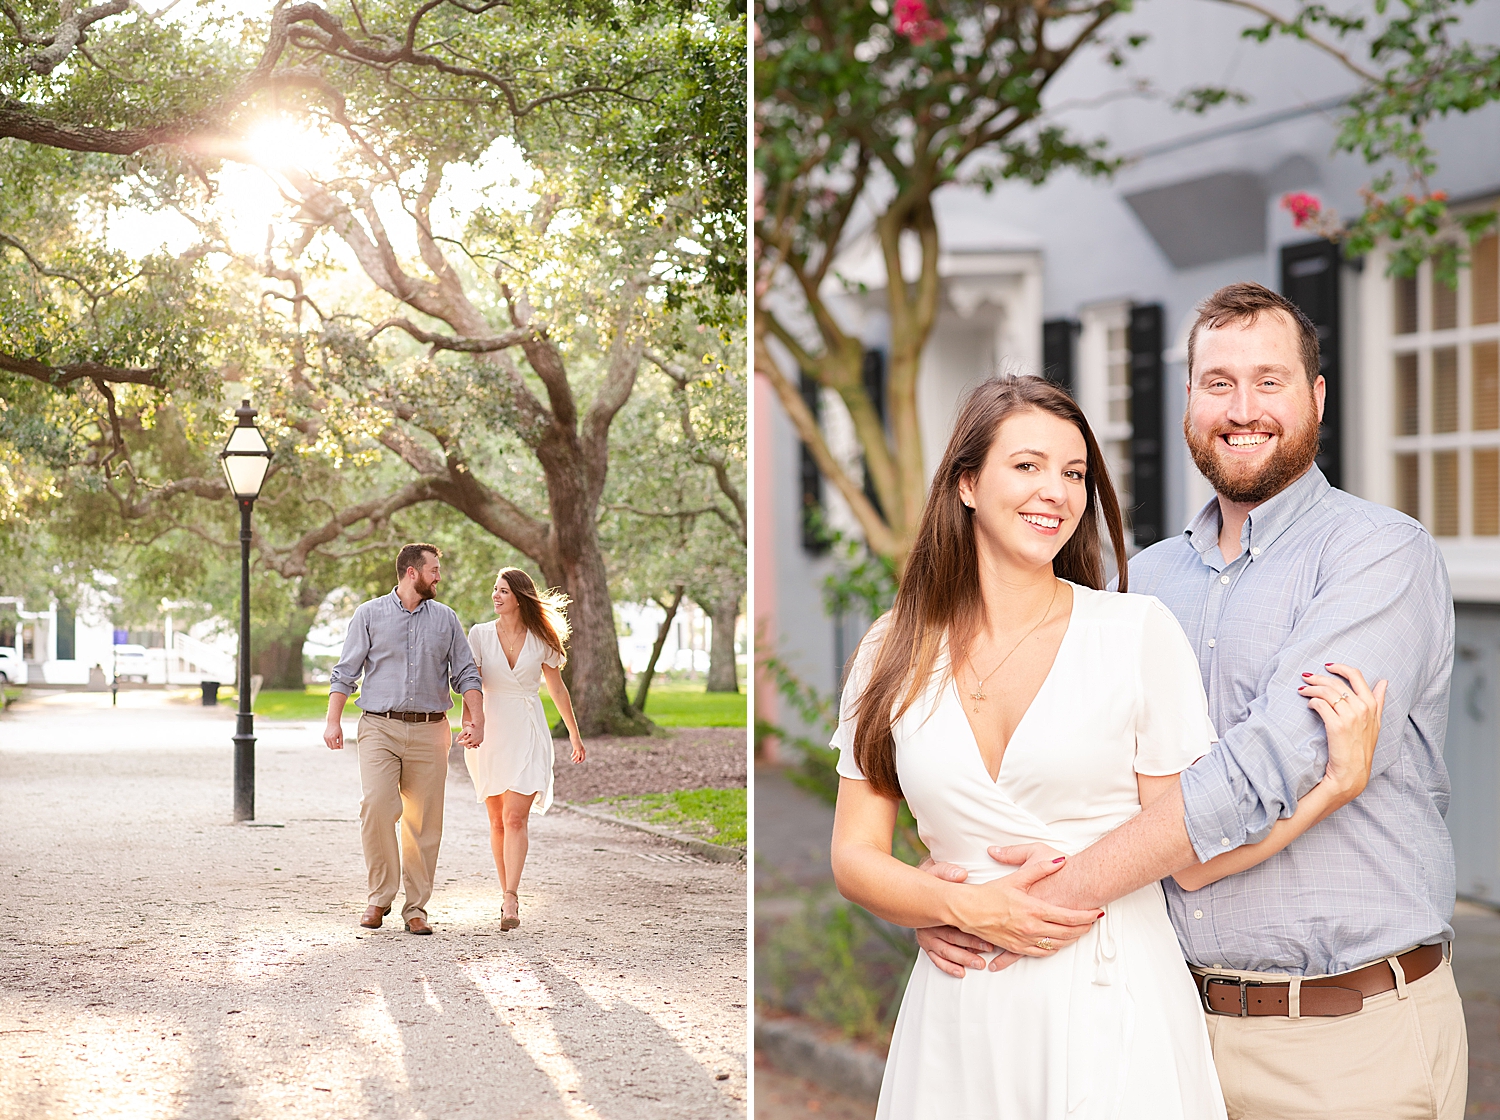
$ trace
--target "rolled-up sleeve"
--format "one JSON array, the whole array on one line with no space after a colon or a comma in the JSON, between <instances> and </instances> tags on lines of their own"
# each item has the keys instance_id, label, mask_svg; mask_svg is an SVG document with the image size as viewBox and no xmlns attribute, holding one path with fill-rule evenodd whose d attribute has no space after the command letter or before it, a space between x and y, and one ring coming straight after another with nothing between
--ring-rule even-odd
<instances>
[{"instance_id":1,"label":"rolled-up sleeve","mask_svg":"<svg viewBox=\"0 0 1500 1120\"><path fill-rule=\"evenodd\" d=\"M1372 773L1382 773L1395 762L1412 705L1420 697L1436 667L1452 656L1453 612L1444 566L1431 538L1417 526L1384 526L1358 539L1338 542L1339 554L1328 558L1316 590L1278 654L1266 668L1246 718L1223 731L1215 748L1184 772L1181 781L1188 834L1200 861L1265 838L1277 819L1294 814L1298 800L1321 779L1328 759L1325 726L1298 690L1304 672L1322 673L1326 662L1339 662L1358 668L1372 687L1381 678L1389 683Z\"/></svg>"},{"instance_id":2,"label":"rolled-up sleeve","mask_svg":"<svg viewBox=\"0 0 1500 1120\"><path fill-rule=\"evenodd\" d=\"M358 691L360 679L364 671L371 644L369 629L369 604L363 604L355 612L348 629L340 658L332 670L330 678L330 693L338 692L348 697Z\"/></svg>"},{"instance_id":3,"label":"rolled-up sleeve","mask_svg":"<svg viewBox=\"0 0 1500 1120\"><path fill-rule=\"evenodd\" d=\"M482 678L469 643L456 614L450 614L451 623L450 627L448 661L450 687L460 695L468 691L482 689Z\"/></svg>"}]
</instances>

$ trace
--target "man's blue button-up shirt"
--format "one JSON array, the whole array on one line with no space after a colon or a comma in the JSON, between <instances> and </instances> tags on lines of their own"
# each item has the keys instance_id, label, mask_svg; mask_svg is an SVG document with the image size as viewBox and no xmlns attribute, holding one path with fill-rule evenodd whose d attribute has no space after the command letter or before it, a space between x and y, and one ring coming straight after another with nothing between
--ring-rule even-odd
<instances>
[{"instance_id":1,"label":"man's blue button-up shirt","mask_svg":"<svg viewBox=\"0 0 1500 1120\"><path fill-rule=\"evenodd\" d=\"M1165 882L1170 913L1188 960L1196 965L1313 975L1343 972L1420 943L1450 939L1455 890L1454 853L1443 818L1451 789L1442 757L1454 645L1454 616L1446 568L1435 542L1422 526L1405 515L1336 490L1316 468L1250 513L1241 535L1241 555L1226 564L1218 544L1221 521L1217 498L1206 506L1182 535L1146 549L1131 561L1129 590L1159 597L1177 616L1197 654L1219 743L1181 776L1189 837L1202 861L1264 837L1322 777L1328 756L1324 725L1297 690L1303 672L1322 673L1326 661L1360 668L1370 685L1389 679L1382 729L1367 790L1269 860L1193 893Z\"/></svg>"},{"instance_id":2,"label":"man's blue button-up shirt","mask_svg":"<svg viewBox=\"0 0 1500 1120\"><path fill-rule=\"evenodd\" d=\"M366 711L444 712L452 706L449 687L459 693L482 688L481 678L459 619L451 608L434 600L423 600L414 611L407 611L395 591L359 605L351 621L340 659L331 674L330 691L350 695L360 690L359 707Z\"/></svg>"}]
</instances>

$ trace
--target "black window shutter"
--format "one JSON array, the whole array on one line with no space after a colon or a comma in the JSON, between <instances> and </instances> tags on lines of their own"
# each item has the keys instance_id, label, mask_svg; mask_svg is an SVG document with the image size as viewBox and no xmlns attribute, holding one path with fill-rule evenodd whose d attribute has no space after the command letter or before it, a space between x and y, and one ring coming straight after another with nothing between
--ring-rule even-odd
<instances>
[{"instance_id":1,"label":"black window shutter","mask_svg":"<svg viewBox=\"0 0 1500 1120\"><path fill-rule=\"evenodd\" d=\"M806 552L817 555L827 551L828 543L822 525L823 483L821 473L810 449L805 443L800 443L801 545ZM800 377L799 390L815 421L820 419L820 385L816 379L803 372Z\"/></svg>"},{"instance_id":2,"label":"black window shutter","mask_svg":"<svg viewBox=\"0 0 1500 1120\"><path fill-rule=\"evenodd\" d=\"M1281 250L1281 292L1307 315L1317 329L1320 351L1320 371L1326 382L1326 395L1323 422L1319 432L1320 448L1316 461L1332 486L1341 487L1342 443L1340 365L1341 324L1340 319L1340 250L1332 242L1320 240L1285 246Z\"/></svg>"},{"instance_id":3,"label":"black window shutter","mask_svg":"<svg viewBox=\"0 0 1500 1120\"><path fill-rule=\"evenodd\" d=\"M885 352L880 349L868 349L864 351L862 371L864 388L882 425L886 424L887 402L887 369ZM864 494L883 518L884 512L872 479L866 466L864 474Z\"/></svg>"},{"instance_id":4,"label":"black window shutter","mask_svg":"<svg viewBox=\"0 0 1500 1120\"><path fill-rule=\"evenodd\" d=\"M1131 389L1133 506L1129 516L1136 546L1143 548L1162 540L1165 534L1165 497L1163 459L1163 417L1164 395L1162 359L1163 309L1158 303L1132 306L1129 321L1130 379Z\"/></svg>"},{"instance_id":5,"label":"black window shutter","mask_svg":"<svg viewBox=\"0 0 1500 1120\"><path fill-rule=\"evenodd\" d=\"M1073 395L1075 390L1075 339L1080 326L1076 320L1062 318L1044 321L1043 326L1043 376Z\"/></svg>"}]
</instances>

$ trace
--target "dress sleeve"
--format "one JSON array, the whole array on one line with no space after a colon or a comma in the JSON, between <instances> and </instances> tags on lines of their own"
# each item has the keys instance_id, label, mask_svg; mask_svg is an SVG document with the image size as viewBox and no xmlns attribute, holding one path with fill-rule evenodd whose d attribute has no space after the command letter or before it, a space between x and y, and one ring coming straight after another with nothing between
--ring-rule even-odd
<instances>
[{"instance_id":1,"label":"dress sleeve","mask_svg":"<svg viewBox=\"0 0 1500 1120\"><path fill-rule=\"evenodd\" d=\"M537 640L542 648L541 660L543 665L552 668L557 668L562 662L562 656L560 652L554 649L544 641L539 638Z\"/></svg>"},{"instance_id":2,"label":"dress sleeve","mask_svg":"<svg viewBox=\"0 0 1500 1120\"><path fill-rule=\"evenodd\" d=\"M883 616L873 624L862 639L844 684L840 700L839 722L829 746L840 751L837 773L842 777L858 780L865 780L854 758L854 746L859 700L868 682L879 647L886 620Z\"/></svg>"},{"instance_id":3,"label":"dress sleeve","mask_svg":"<svg viewBox=\"0 0 1500 1120\"><path fill-rule=\"evenodd\" d=\"M1150 598L1143 625L1139 660L1141 697L1136 726L1135 772L1147 776L1165 776L1179 773L1208 753L1217 736L1209 715L1207 700L1197 659L1177 619L1158 599Z\"/></svg>"},{"instance_id":4,"label":"dress sleeve","mask_svg":"<svg viewBox=\"0 0 1500 1120\"><path fill-rule=\"evenodd\" d=\"M483 672L482 640L479 633L482 627L491 624L487 623L479 623L472 627L468 634L468 643L471 650L476 668Z\"/></svg>"}]
</instances>

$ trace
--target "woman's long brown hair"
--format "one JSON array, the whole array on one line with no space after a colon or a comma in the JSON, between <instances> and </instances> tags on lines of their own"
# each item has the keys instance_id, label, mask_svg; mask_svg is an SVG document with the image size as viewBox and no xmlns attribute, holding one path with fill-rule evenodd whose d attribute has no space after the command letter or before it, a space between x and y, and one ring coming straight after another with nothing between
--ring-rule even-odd
<instances>
[{"instance_id":1,"label":"woman's long brown hair","mask_svg":"<svg viewBox=\"0 0 1500 1120\"><path fill-rule=\"evenodd\" d=\"M1112 540L1120 591L1126 591L1127 567L1121 509L1099 446L1080 408L1063 389L1037 376L997 377L979 384L962 402L947 449L932 481L919 529L885 625L869 637L880 642L871 676L859 699L854 746L855 761L875 792L894 799L902 796L896 769L892 728L927 687L945 635L948 641L950 669L961 664L981 622L983 606L972 512L960 499L959 480L979 476L1002 422L1016 413L1035 410L1050 414L1075 425L1085 441L1087 502L1079 525L1052 561L1057 577L1095 589L1103 589L1105 578L1099 523L1101 514Z\"/></svg>"},{"instance_id":2,"label":"woman's long brown hair","mask_svg":"<svg viewBox=\"0 0 1500 1120\"><path fill-rule=\"evenodd\" d=\"M563 665L567 663L565 646L570 634L570 626L565 614L568 597L560 591L553 589L540 593L527 571L514 567L503 567L497 574L497 579L504 579L515 597L524 627L561 656Z\"/></svg>"}]
</instances>

